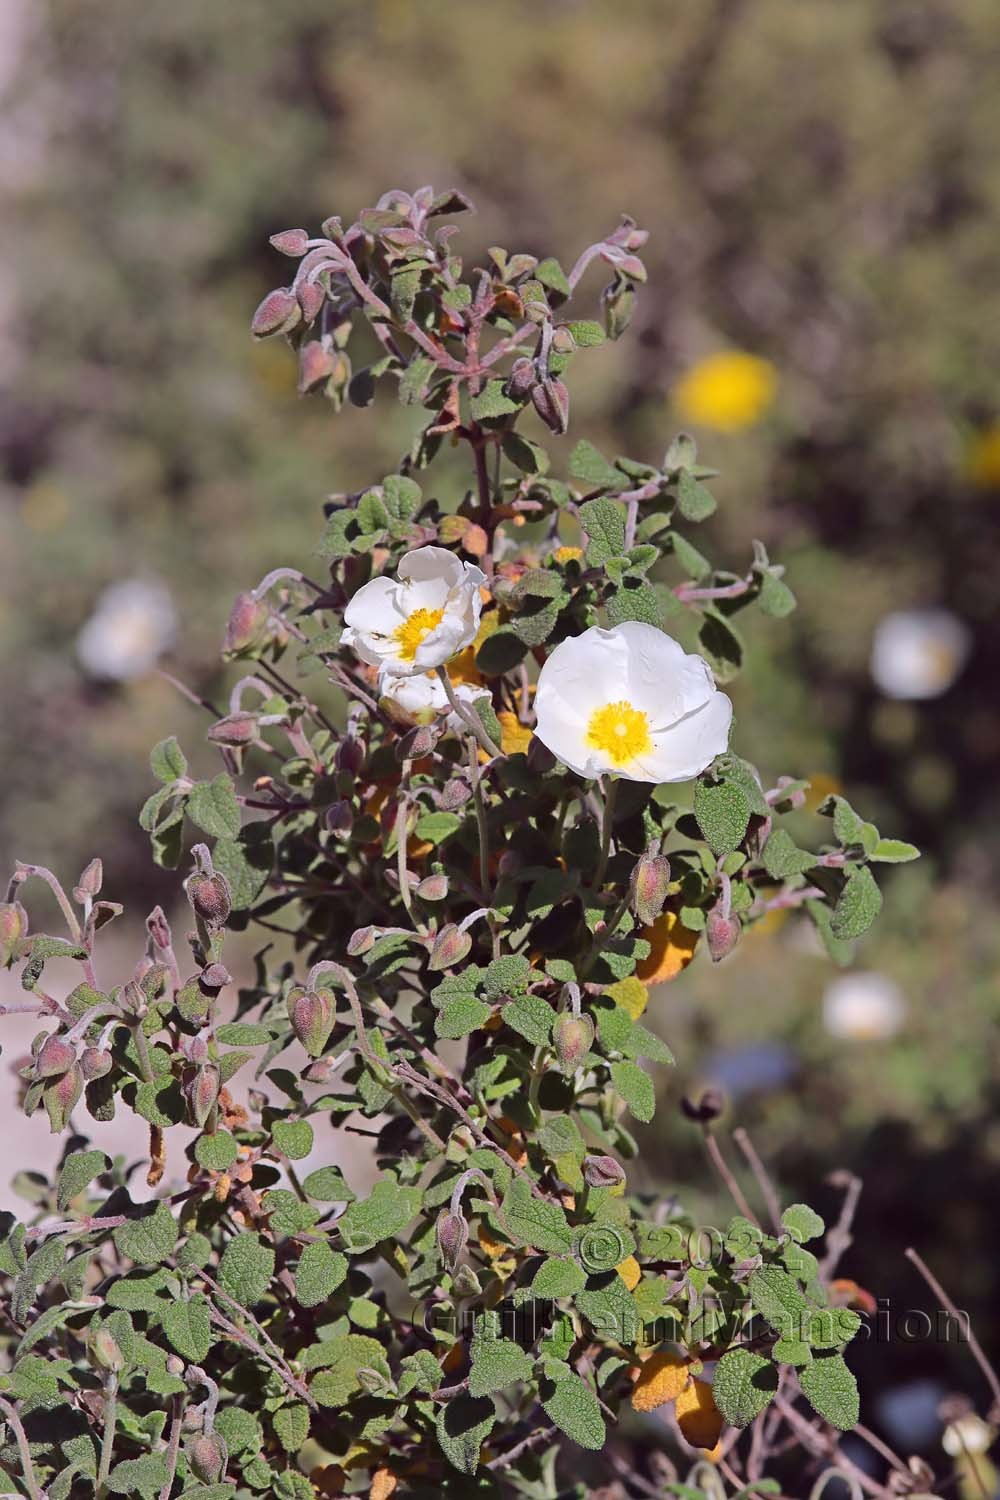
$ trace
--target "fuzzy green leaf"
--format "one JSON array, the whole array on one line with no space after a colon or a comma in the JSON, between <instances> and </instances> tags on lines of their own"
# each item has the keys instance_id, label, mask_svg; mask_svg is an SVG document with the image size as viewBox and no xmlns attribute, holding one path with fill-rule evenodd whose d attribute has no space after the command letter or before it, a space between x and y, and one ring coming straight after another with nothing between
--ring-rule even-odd
<instances>
[{"instance_id":1,"label":"fuzzy green leaf","mask_svg":"<svg viewBox=\"0 0 1000 1500\"><path fill-rule=\"evenodd\" d=\"M296 1273L296 1298L303 1307L314 1307L329 1297L343 1282L347 1276L348 1262L343 1254L333 1251L326 1240L318 1240L306 1246L300 1258Z\"/></svg>"},{"instance_id":2,"label":"fuzzy green leaf","mask_svg":"<svg viewBox=\"0 0 1000 1500\"><path fill-rule=\"evenodd\" d=\"M172 1254L176 1243L178 1230L176 1221L165 1203L158 1202L154 1205L143 1205L137 1216L128 1220L113 1231L113 1240L119 1254L141 1264L158 1264L168 1259Z\"/></svg>"},{"instance_id":3,"label":"fuzzy green leaf","mask_svg":"<svg viewBox=\"0 0 1000 1500\"><path fill-rule=\"evenodd\" d=\"M497 1336L495 1327L490 1326L497 1320L486 1313L472 1340L469 1391L473 1398L490 1395L514 1383L528 1380L532 1374L533 1362L520 1346L512 1340Z\"/></svg>"},{"instance_id":4,"label":"fuzzy green leaf","mask_svg":"<svg viewBox=\"0 0 1000 1500\"><path fill-rule=\"evenodd\" d=\"M589 538L586 554L587 563L592 566L602 566L613 558L620 557L625 547L625 509L620 503L605 496L585 502L580 508L580 520Z\"/></svg>"},{"instance_id":5,"label":"fuzzy green leaf","mask_svg":"<svg viewBox=\"0 0 1000 1500\"><path fill-rule=\"evenodd\" d=\"M200 1364L206 1358L212 1345L212 1336L207 1299L199 1294L188 1299L170 1303L163 1314L162 1322L164 1334L176 1352L189 1363Z\"/></svg>"},{"instance_id":6,"label":"fuzzy green leaf","mask_svg":"<svg viewBox=\"0 0 1000 1500\"><path fill-rule=\"evenodd\" d=\"M710 491L685 469L681 469L677 483L678 507L682 516L687 520L696 523L703 521L712 515L717 507L716 502Z\"/></svg>"},{"instance_id":7,"label":"fuzzy green leaf","mask_svg":"<svg viewBox=\"0 0 1000 1500\"><path fill-rule=\"evenodd\" d=\"M504 391L504 380L497 379L488 381L480 393L470 400L470 414L475 421L494 420L521 410L519 404L508 397Z\"/></svg>"},{"instance_id":8,"label":"fuzzy green leaf","mask_svg":"<svg viewBox=\"0 0 1000 1500\"><path fill-rule=\"evenodd\" d=\"M187 799L186 808L189 818L210 837L235 839L240 831L241 817L232 780L223 772L210 781L197 783L192 789Z\"/></svg>"},{"instance_id":9,"label":"fuzzy green leaf","mask_svg":"<svg viewBox=\"0 0 1000 1500\"><path fill-rule=\"evenodd\" d=\"M356 1196L345 1180L339 1168L332 1166L328 1166L312 1172L304 1179L303 1189L308 1196L322 1202L353 1202Z\"/></svg>"},{"instance_id":10,"label":"fuzzy green leaf","mask_svg":"<svg viewBox=\"0 0 1000 1500\"><path fill-rule=\"evenodd\" d=\"M767 1407L777 1390L779 1370L771 1361L745 1349L733 1349L723 1356L717 1367L713 1384L713 1396L718 1409L729 1424L739 1428L746 1427Z\"/></svg>"},{"instance_id":11,"label":"fuzzy green leaf","mask_svg":"<svg viewBox=\"0 0 1000 1500\"><path fill-rule=\"evenodd\" d=\"M907 862L920 858L920 851L916 846L900 840L880 838L868 856L874 862L884 862L893 863Z\"/></svg>"},{"instance_id":12,"label":"fuzzy green leaf","mask_svg":"<svg viewBox=\"0 0 1000 1500\"><path fill-rule=\"evenodd\" d=\"M313 1149L314 1139L312 1126L306 1120L281 1120L275 1122L272 1132L275 1146L280 1152L292 1160L300 1160L308 1156Z\"/></svg>"},{"instance_id":13,"label":"fuzzy green leaf","mask_svg":"<svg viewBox=\"0 0 1000 1500\"><path fill-rule=\"evenodd\" d=\"M867 867L862 867L849 875L832 914L831 929L834 936L842 940L851 940L860 936L873 924L882 907L882 896L876 881Z\"/></svg>"},{"instance_id":14,"label":"fuzzy green leaf","mask_svg":"<svg viewBox=\"0 0 1000 1500\"><path fill-rule=\"evenodd\" d=\"M803 873L817 864L819 857L797 847L786 830L777 828L769 837L763 849L762 860L766 871L773 879L783 880L797 874Z\"/></svg>"},{"instance_id":15,"label":"fuzzy green leaf","mask_svg":"<svg viewBox=\"0 0 1000 1500\"><path fill-rule=\"evenodd\" d=\"M592 489L619 489L624 483L624 477L619 470L609 463L595 446L585 439L581 439L574 448L570 458L569 468L572 476L584 482Z\"/></svg>"},{"instance_id":16,"label":"fuzzy green leaf","mask_svg":"<svg viewBox=\"0 0 1000 1500\"><path fill-rule=\"evenodd\" d=\"M598 1450L604 1446L606 1435L605 1425L598 1398L590 1388L569 1366L557 1361L549 1361L546 1366L546 1375L541 1387L542 1405L550 1420L574 1442L585 1449Z\"/></svg>"},{"instance_id":17,"label":"fuzzy green leaf","mask_svg":"<svg viewBox=\"0 0 1000 1500\"><path fill-rule=\"evenodd\" d=\"M158 780L165 784L169 784L186 776L188 767L186 758L176 738L172 736L154 746L149 756L151 770Z\"/></svg>"},{"instance_id":18,"label":"fuzzy green leaf","mask_svg":"<svg viewBox=\"0 0 1000 1500\"><path fill-rule=\"evenodd\" d=\"M249 1307L262 1298L269 1288L274 1271L275 1257L274 1250L264 1244L256 1233L246 1231L235 1236L227 1245L220 1261L218 1280L223 1289L242 1306Z\"/></svg>"},{"instance_id":19,"label":"fuzzy green leaf","mask_svg":"<svg viewBox=\"0 0 1000 1500\"><path fill-rule=\"evenodd\" d=\"M795 1279L780 1267L767 1264L751 1274L748 1285L752 1304L773 1330L786 1339L802 1339L806 1320L810 1311L809 1305Z\"/></svg>"},{"instance_id":20,"label":"fuzzy green leaf","mask_svg":"<svg viewBox=\"0 0 1000 1500\"><path fill-rule=\"evenodd\" d=\"M96 1150L71 1153L66 1159L60 1172L57 1185L57 1206L60 1212L64 1212L74 1198L86 1188L94 1178L106 1171L110 1164L110 1160L104 1152Z\"/></svg>"},{"instance_id":21,"label":"fuzzy green leaf","mask_svg":"<svg viewBox=\"0 0 1000 1500\"><path fill-rule=\"evenodd\" d=\"M203 1134L195 1141L194 1148L195 1159L203 1168L216 1172L227 1172L236 1162L238 1155L237 1142L230 1132L221 1129L213 1134Z\"/></svg>"},{"instance_id":22,"label":"fuzzy green leaf","mask_svg":"<svg viewBox=\"0 0 1000 1500\"><path fill-rule=\"evenodd\" d=\"M700 780L695 784L694 811L700 830L715 854L728 854L738 846L746 833L751 809L745 790L735 781L725 779L716 783Z\"/></svg>"},{"instance_id":23,"label":"fuzzy green leaf","mask_svg":"<svg viewBox=\"0 0 1000 1500\"><path fill-rule=\"evenodd\" d=\"M350 1255L366 1252L382 1241L399 1235L420 1209L421 1195L417 1188L401 1186L394 1178L386 1176L376 1183L367 1199L353 1202L338 1222L338 1226L344 1247Z\"/></svg>"},{"instance_id":24,"label":"fuzzy green leaf","mask_svg":"<svg viewBox=\"0 0 1000 1500\"><path fill-rule=\"evenodd\" d=\"M503 1022L535 1046L546 1045L550 1041L554 1016L553 1008L539 996L528 994L519 997L502 1009Z\"/></svg>"},{"instance_id":25,"label":"fuzzy green leaf","mask_svg":"<svg viewBox=\"0 0 1000 1500\"><path fill-rule=\"evenodd\" d=\"M655 1090L652 1078L634 1061L620 1061L612 1064L610 1069L612 1084L615 1089L624 1100L633 1116L645 1124L651 1120L655 1111Z\"/></svg>"},{"instance_id":26,"label":"fuzzy green leaf","mask_svg":"<svg viewBox=\"0 0 1000 1500\"><path fill-rule=\"evenodd\" d=\"M818 1414L840 1430L848 1431L856 1425L859 1417L859 1398L856 1380L840 1354L832 1354L815 1359L803 1369L799 1378L805 1395Z\"/></svg>"},{"instance_id":27,"label":"fuzzy green leaf","mask_svg":"<svg viewBox=\"0 0 1000 1500\"><path fill-rule=\"evenodd\" d=\"M519 1177L512 1184L503 1200L503 1212L496 1220L498 1227L509 1234L516 1243L532 1247L546 1253L565 1254L571 1250L573 1236L563 1211L557 1204L534 1197L527 1182Z\"/></svg>"},{"instance_id":28,"label":"fuzzy green leaf","mask_svg":"<svg viewBox=\"0 0 1000 1500\"><path fill-rule=\"evenodd\" d=\"M106 1481L107 1490L114 1494L134 1494L149 1500L158 1495L162 1488L170 1482L166 1459L159 1453L149 1453L137 1458L125 1460L117 1464L111 1469Z\"/></svg>"},{"instance_id":29,"label":"fuzzy green leaf","mask_svg":"<svg viewBox=\"0 0 1000 1500\"><path fill-rule=\"evenodd\" d=\"M310 1414L308 1406L300 1401L283 1406L273 1413L272 1420L273 1429L283 1449L289 1453L296 1453L308 1439L310 1427Z\"/></svg>"},{"instance_id":30,"label":"fuzzy green leaf","mask_svg":"<svg viewBox=\"0 0 1000 1500\"><path fill-rule=\"evenodd\" d=\"M782 1213L781 1220L782 1225L800 1245L819 1237L824 1233L826 1227L822 1218L806 1204L797 1203L790 1206Z\"/></svg>"},{"instance_id":31,"label":"fuzzy green leaf","mask_svg":"<svg viewBox=\"0 0 1000 1500\"><path fill-rule=\"evenodd\" d=\"M462 1394L440 1406L436 1417L436 1430L439 1443L449 1463L460 1472L471 1475L475 1473L479 1465L480 1449L493 1428L497 1416L493 1399Z\"/></svg>"}]
</instances>

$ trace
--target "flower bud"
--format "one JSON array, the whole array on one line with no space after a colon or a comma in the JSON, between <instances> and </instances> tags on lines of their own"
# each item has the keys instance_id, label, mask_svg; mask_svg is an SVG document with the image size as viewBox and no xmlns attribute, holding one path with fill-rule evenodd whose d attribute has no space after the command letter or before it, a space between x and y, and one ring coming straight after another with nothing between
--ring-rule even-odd
<instances>
[{"instance_id":1,"label":"flower bud","mask_svg":"<svg viewBox=\"0 0 1000 1500\"><path fill-rule=\"evenodd\" d=\"M567 1076L572 1075L588 1053L594 1039L594 1026L588 1016L564 1012L557 1018L554 1029L554 1048L560 1069Z\"/></svg>"},{"instance_id":2,"label":"flower bud","mask_svg":"<svg viewBox=\"0 0 1000 1500\"><path fill-rule=\"evenodd\" d=\"M166 950L172 946L172 933L162 908L157 905L146 919L146 925L147 931L155 947L161 950Z\"/></svg>"},{"instance_id":3,"label":"flower bud","mask_svg":"<svg viewBox=\"0 0 1000 1500\"><path fill-rule=\"evenodd\" d=\"M434 941L428 963L429 969L433 971L450 968L462 961L471 950L472 940L468 933L461 932L456 924L448 924L440 929Z\"/></svg>"},{"instance_id":4,"label":"flower bud","mask_svg":"<svg viewBox=\"0 0 1000 1500\"><path fill-rule=\"evenodd\" d=\"M298 394L306 394L328 379L336 371L337 359L333 351L328 349L318 340L313 339L303 344L299 353Z\"/></svg>"},{"instance_id":5,"label":"flower bud","mask_svg":"<svg viewBox=\"0 0 1000 1500\"><path fill-rule=\"evenodd\" d=\"M186 884L187 894L194 910L210 927L219 927L225 923L231 913L231 898L227 880L221 874L213 873L212 875L196 874L189 878Z\"/></svg>"},{"instance_id":6,"label":"flower bud","mask_svg":"<svg viewBox=\"0 0 1000 1500\"><path fill-rule=\"evenodd\" d=\"M207 738L211 743L231 748L241 748L253 742L258 733L259 716L249 711L237 711L219 720L208 729Z\"/></svg>"},{"instance_id":7,"label":"flower bud","mask_svg":"<svg viewBox=\"0 0 1000 1500\"><path fill-rule=\"evenodd\" d=\"M346 735L338 744L336 755L336 767L338 771L346 771L355 776L360 773L365 763L366 753L364 744L354 735Z\"/></svg>"},{"instance_id":8,"label":"flower bud","mask_svg":"<svg viewBox=\"0 0 1000 1500\"><path fill-rule=\"evenodd\" d=\"M263 643L270 611L266 601L256 599L252 594L244 592L238 595L232 607L227 625L223 643L223 653L228 656L237 655Z\"/></svg>"},{"instance_id":9,"label":"flower bud","mask_svg":"<svg viewBox=\"0 0 1000 1500\"><path fill-rule=\"evenodd\" d=\"M639 860L632 873L630 885L631 908L641 926L650 927L662 911L668 894L670 879L670 864L666 857L656 851L657 847L655 843L649 846Z\"/></svg>"},{"instance_id":10,"label":"flower bud","mask_svg":"<svg viewBox=\"0 0 1000 1500\"><path fill-rule=\"evenodd\" d=\"M288 1010L293 1032L310 1057L317 1058L322 1054L332 1032L335 1016L335 1008L332 995L328 990L312 991L298 990L289 995Z\"/></svg>"},{"instance_id":11,"label":"flower bud","mask_svg":"<svg viewBox=\"0 0 1000 1500\"><path fill-rule=\"evenodd\" d=\"M468 1263L463 1263L456 1268L453 1274L453 1290L456 1296L463 1297L479 1296L482 1292L482 1286L479 1278Z\"/></svg>"},{"instance_id":12,"label":"flower bud","mask_svg":"<svg viewBox=\"0 0 1000 1500\"><path fill-rule=\"evenodd\" d=\"M0 905L0 962L10 968L20 944L28 933L28 918L24 907L18 902L7 902Z\"/></svg>"},{"instance_id":13,"label":"flower bud","mask_svg":"<svg viewBox=\"0 0 1000 1500\"><path fill-rule=\"evenodd\" d=\"M443 1265L449 1272L453 1272L468 1240L469 1234L469 1226L462 1212L455 1213L445 1210L440 1213L437 1219L435 1229L438 1252Z\"/></svg>"},{"instance_id":14,"label":"flower bud","mask_svg":"<svg viewBox=\"0 0 1000 1500\"><path fill-rule=\"evenodd\" d=\"M295 258L299 258L307 253L308 245L308 234L304 229L298 228L275 233L269 239L269 243L282 254Z\"/></svg>"},{"instance_id":15,"label":"flower bud","mask_svg":"<svg viewBox=\"0 0 1000 1500\"><path fill-rule=\"evenodd\" d=\"M363 928L357 929L353 932L347 944L347 954L352 957L361 955L368 952L373 947L377 937L377 929L370 925Z\"/></svg>"},{"instance_id":16,"label":"flower bud","mask_svg":"<svg viewBox=\"0 0 1000 1500\"><path fill-rule=\"evenodd\" d=\"M337 1059L329 1057L322 1057L309 1064L303 1075L308 1082L320 1084L327 1082L332 1075L336 1066Z\"/></svg>"},{"instance_id":17,"label":"flower bud","mask_svg":"<svg viewBox=\"0 0 1000 1500\"><path fill-rule=\"evenodd\" d=\"M43 1100L50 1123L51 1133L58 1134L66 1129L73 1110L79 1101L83 1087L83 1080L81 1070L78 1064L74 1064L67 1072L47 1085L43 1093Z\"/></svg>"},{"instance_id":18,"label":"flower bud","mask_svg":"<svg viewBox=\"0 0 1000 1500\"><path fill-rule=\"evenodd\" d=\"M709 912L706 922L706 937L709 954L713 962L717 962L728 956L735 948L741 936L741 924L738 918L731 914L725 916L718 905Z\"/></svg>"},{"instance_id":19,"label":"flower bud","mask_svg":"<svg viewBox=\"0 0 1000 1500\"><path fill-rule=\"evenodd\" d=\"M302 313L298 300L290 288L284 287L274 289L264 297L254 313L251 323L251 332L257 338L263 338L278 333L288 332L301 321Z\"/></svg>"},{"instance_id":20,"label":"flower bud","mask_svg":"<svg viewBox=\"0 0 1000 1500\"><path fill-rule=\"evenodd\" d=\"M568 389L562 381L549 378L533 388L530 399L539 417L554 434L561 435L567 431L569 420L570 401Z\"/></svg>"},{"instance_id":21,"label":"flower bud","mask_svg":"<svg viewBox=\"0 0 1000 1500\"><path fill-rule=\"evenodd\" d=\"M216 962L208 964L200 975L200 984L208 990L219 990L232 982L232 977L226 967L221 963Z\"/></svg>"},{"instance_id":22,"label":"flower bud","mask_svg":"<svg viewBox=\"0 0 1000 1500\"><path fill-rule=\"evenodd\" d=\"M447 897L449 889L447 877L443 874L432 874L421 880L415 888L416 894L425 901L435 902L443 900Z\"/></svg>"},{"instance_id":23,"label":"flower bud","mask_svg":"<svg viewBox=\"0 0 1000 1500\"><path fill-rule=\"evenodd\" d=\"M148 1006L145 992L139 983L133 979L125 983L118 992L117 998L122 1009L129 1015L137 1019L143 1019L148 1013Z\"/></svg>"},{"instance_id":24,"label":"flower bud","mask_svg":"<svg viewBox=\"0 0 1000 1500\"><path fill-rule=\"evenodd\" d=\"M184 1368L184 1362L180 1357L175 1354L167 1355L165 1366L167 1373L175 1377L179 1377L183 1374Z\"/></svg>"},{"instance_id":25,"label":"flower bud","mask_svg":"<svg viewBox=\"0 0 1000 1500\"><path fill-rule=\"evenodd\" d=\"M607 1155L586 1155L582 1164L582 1172L586 1185L593 1188L614 1187L624 1183L626 1179L623 1169L615 1159Z\"/></svg>"},{"instance_id":26,"label":"flower bud","mask_svg":"<svg viewBox=\"0 0 1000 1500\"><path fill-rule=\"evenodd\" d=\"M453 811L465 804L472 797L472 789L468 782L458 777L451 777L442 789L438 801L440 809L446 811Z\"/></svg>"},{"instance_id":27,"label":"flower bud","mask_svg":"<svg viewBox=\"0 0 1000 1500\"><path fill-rule=\"evenodd\" d=\"M326 826L330 832L340 835L348 835L353 827L353 814L350 802L344 799L340 799L328 808L325 817Z\"/></svg>"},{"instance_id":28,"label":"flower bud","mask_svg":"<svg viewBox=\"0 0 1000 1500\"><path fill-rule=\"evenodd\" d=\"M297 292L298 301L305 320L309 325L313 322L319 313L326 299L326 290L319 281L302 280L299 285Z\"/></svg>"},{"instance_id":29,"label":"flower bud","mask_svg":"<svg viewBox=\"0 0 1000 1500\"><path fill-rule=\"evenodd\" d=\"M635 303L635 293L629 281L616 279L600 295L606 333L609 339L616 340L625 332L631 320Z\"/></svg>"},{"instance_id":30,"label":"flower bud","mask_svg":"<svg viewBox=\"0 0 1000 1500\"><path fill-rule=\"evenodd\" d=\"M85 1082L90 1082L107 1075L113 1065L112 1054L107 1050L95 1047L88 1047L83 1052L80 1059L80 1069Z\"/></svg>"},{"instance_id":31,"label":"flower bud","mask_svg":"<svg viewBox=\"0 0 1000 1500\"><path fill-rule=\"evenodd\" d=\"M220 1074L218 1068L208 1063L199 1067L186 1087L185 1091L192 1117L199 1128L204 1127L218 1099L220 1090Z\"/></svg>"},{"instance_id":32,"label":"flower bud","mask_svg":"<svg viewBox=\"0 0 1000 1500\"><path fill-rule=\"evenodd\" d=\"M62 1076L76 1063L76 1054L73 1048L53 1032L44 1041L35 1059L35 1074L37 1078Z\"/></svg>"},{"instance_id":33,"label":"flower bud","mask_svg":"<svg viewBox=\"0 0 1000 1500\"><path fill-rule=\"evenodd\" d=\"M401 738L396 747L396 758L401 761L422 759L432 751L439 737L439 729L432 723L417 723ZM387 704L389 700L381 699L380 704ZM390 715L397 719L398 709L397 704L397 714Z\"/></svg>"},{"instance_id":34,"label":"flower bud","mask_svg":"<svg viewBox=\"0 0 1000 1500\"><path fill-rule=\"evenodd\" d=\"M214 1433L204 1434L193 1441L188 1450L188 1461L191 1469L198 1480L207 1485L217 1484L224 1475L228 1457L226 1444L220 1436Z\"/></svg>"},{"instance_id":35,"label":"flower bud","mask_svg":"<svg viewBox=\"0 0 1000 1500\"><path fill-rule=\"evenodd\" d=\"M102 862L99 858L95 858L90 861L81 874L77 885L74 889L74 897L82 903L86 897L95 898L101 891L103 880L103 869Z\"/></svg>"},{"instance_id":36,"label":"flower bud","mask_svg":"<svg viewBox=\"0 0 1000 1500\"><path fill-rule=\"evenodd\" d=\"M507 392L511 399L518 400L525 400L531 393L537 381L537 374L533 360L526 357L521 357L514 362L507 381Z\"/></svg>"},{"instance_id":37,"label":"flower bud","mask_svg":"<svg viewBox=\"0 0 1000 1500\"><path fill-rule=\"evenodd\" d=\"M706 1089L696 1102L686 1096L681 1099L681 1110L688 1119L702 1123L709 1123L721 1115L725 1107L724 1095L718 1089Z\"/></svg>"},{"instance_id":38,"label":"flower bud","mask_svg":"<svg viewBox=\"0 0 1000 1500\"><path fill-rule=\"evenodd\" d=\"M109 1372L119 1372L124 1368L125 1360L122 1350L110 1329L103 1325L92 1333L88 1345L92 1361L99 1369Z\"/></svg>"}]
</instances>

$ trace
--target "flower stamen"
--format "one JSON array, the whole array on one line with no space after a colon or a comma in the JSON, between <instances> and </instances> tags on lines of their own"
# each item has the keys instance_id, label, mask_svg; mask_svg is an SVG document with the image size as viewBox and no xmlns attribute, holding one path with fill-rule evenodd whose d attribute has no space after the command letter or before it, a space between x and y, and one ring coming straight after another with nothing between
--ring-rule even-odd
<instances>
[{"instance_id":1,"label":"flower stamen","mask_svg":"<svg viewBox=\"0 0 1000 1500\"><path fill-rule=\"evenodd\" d=\"M417 650L427 636L440 624L444 614L444 609L418 608L393 632L393 638L399 645L399 657L405 661L414 661Z\"/></svg>"},{"instance_id":2,"label":"flower stamen","mask_svg":"<svg viewBox=\"0 0 1000 1500\"><path fill-rule=\"evenodd\" d=\"M626 699L606 704L592 713L587 727L586 741L591 748L601 751L615 767L625 767L652 748L649 717L645 712L637 709Z\"/></svg>"}]
</instances>

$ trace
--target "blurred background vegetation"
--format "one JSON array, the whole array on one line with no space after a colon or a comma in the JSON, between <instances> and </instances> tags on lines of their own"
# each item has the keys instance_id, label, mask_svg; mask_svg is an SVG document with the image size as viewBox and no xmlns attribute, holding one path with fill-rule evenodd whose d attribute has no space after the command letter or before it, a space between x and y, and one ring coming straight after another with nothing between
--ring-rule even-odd
<instances>
[{"instance_id":1,"label":"blurred background vegetation","mask_svg":"<svg viewBox=\"0 0 1000 1500\"><path fill-rule=\"evenodd\" d=\"M735 742L766 774L810 775L821 793L841 787L886 832L922 844L925 860L887 878L887 916L858 954L853 999L791 921L750 938L720 971L701 961L655 997L650 1013L681 1059L641 1150L647 1183L691 1193L709 1222L729 1213L710 1189L699 1136L676 1111L680 1092L720 1081L731 1099L724 1125L745 1124L786 1192L834 1209L823 1175L844 1165L867 1180L845 1272L899 1311L931 1304L900 1252L915 1242L988 1343L997 1341L1000 1277L990 1242L1000 1147L996 1117L1000 945L991 882L998 842L1000 371L1000 29L995 0L632 0L510 0L488 7L447 0L171 0L7 0L3 21L0 192L9 245L0 277L1 860L45 860L69 877L100 850L109 897L127 894L140 915L175 886L152 868L134 813L149 789L145 750L176 731L200 773L214 769L201 714L152 669L154 661L213 699L226 695L216 653L232 597L278 562L314 569L322 498L383 475L409 443L410 415L390 401L342 417L295 394L295 361L281 343L252 344L248 316L288 265L266 244L270 232L357 211L390 186L460 186L480 208L463 233L469 263L490 243L571 259L628 211L650 230L649 279L629 336L590 359L574 395L574 424L609 450L655 460L682 425L721 474L714 549L740 570L756 535L787 565L800 611L752 630ZM858 1352L870 1421L905 1447L938 1443L936 1419L918 1425L919 1399L960 1386L980 1397L967 1350L897 1337ZM878 1390L912 1398L902 1436Z\"/></svg>"}]
</instances>

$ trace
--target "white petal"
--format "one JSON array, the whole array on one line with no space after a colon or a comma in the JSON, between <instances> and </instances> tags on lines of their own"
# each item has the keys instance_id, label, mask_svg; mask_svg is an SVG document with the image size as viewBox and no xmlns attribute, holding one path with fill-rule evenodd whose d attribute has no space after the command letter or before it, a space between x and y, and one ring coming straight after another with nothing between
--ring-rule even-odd
<instances>
[{"instance_id":1,"label":"white petal","mask_svg":"<svg viewBox=\"0 0 1000 1500\"><path fill-rule=\"evenodd\" d=\"M396 581L381 575L367 583L352 597L344 612L344 623L357 631L390 635L403 618L398 605L399 587Z\"/></svg>"},{"instance_id":2,"label":"white petal","mask_svg":"<svg viewBox=\"0 0 1000 1500\"><path fill-rule=\"evenodd\" d=\"M470 634L462 618L447 617L419 643L415 650L414 662L417 670L427 672L443 664L456 654L475 635L475 629Z\"/></svg>"},{"instance_id":3,"label":"white petal","mask_svg":"<svg viewBox=\"0 0 1000 1500\"><path fill-rule=\"evenodd\" d=\"M408 583L417 583L443 579L451 589L466 581L475 582L477 586L485 580L485 575L478 569L466 564L448 549L432 546L426 546L409 552L400 560L397 570L400 579Z\"/></svg>"},{"instance_id":4,"label":"white petal","mask_svg":"<svg viewBox=\"0 0 1000 1500\"><path fill-rule=\"evenodd\" d=\"M686 653L675 639L656 627L639 621L625 621L616 630L627 642L629 657L626 698L637 708L649 714L654 730L665 728L708 702L716 688L708 664L698 655Z\"/></svg>"},{"instance_id":5,"label":"white petal","mask_svg":"<svg viewBox=\"0 0 1000 1500\"><path fill-rule=\"evenodd\" d=\"M650 781L658 784L691 780L728 748L733 709L730 698L716 690L707 703L665 729L653 733L653 749L629 767L619 772L625 779Z\"/></svg>"},{"instance_id":6,"label":"white petal","mask_svg":"<svg viewBox=\"0 0 1000 1500\"><path fill-rule=\"evenodd\" d=\"M585 721L580 720L561 700L551 699L541 712L536 698L536 712L537 718L535 734L557 758L578 774L589 779L600 775L608 766L595 760L594 753L585 741Z\"/></svg>"},{"instance_id":7,"label":"white petal","mask_svg":"<svg viewBox=\"0 0 1000 1500\"><path fill-rule=\"evenodd\" d=\"M579 636L566 639L555 648L542 667L537 684L535 706L540 725L550 703L558 702L577 723L584 726L595 709L625 696L628 661L628 642L614 631L592 627Z\"/></svg>"}]
</instances>

